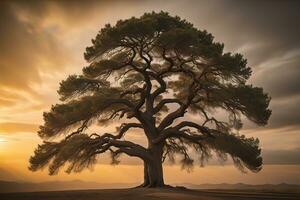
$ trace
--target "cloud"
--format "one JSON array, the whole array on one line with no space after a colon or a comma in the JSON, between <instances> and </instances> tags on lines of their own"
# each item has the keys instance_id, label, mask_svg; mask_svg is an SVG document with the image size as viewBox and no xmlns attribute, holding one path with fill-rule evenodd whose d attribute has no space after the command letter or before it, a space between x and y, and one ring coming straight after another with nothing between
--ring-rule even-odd
<instances>
[{"instance_id":1,"label":"cloud","mask_svg":"<svg viewBox=\"0 0 300 200\"><path fill-rule=\"evenodd\" d=\"M285 165L287 164L292 165L299 165L300 163L300 148L296 148L298 149L284 150L263 150L263 156L264 164L268 164Z\"/></svg>"},{"instance_id":2,"label":"cloud","mask_svg":"<svg viewBox=\"0 0 300 200\"><path fill-rule=\"evenodd\" d=\"M12 134L22 132L30 132L34 133L37 132L38 128L38 125L34 124L23 123L7 122L2 122L4 123L0 123L0 133L5 134Z\"/></svg>"},{"instance_id":3,"label":"cloud","mask_svg":"<svg viewBox=\"0 0 300 200\"><path fill-rule=\"evenodd\" d=\"M55 31L50 31L51 28L44 25L45 16L42 11L46 8L43 2L34 4L37 8L32 12L28 12L21 1L1 1L0 6L0 49L1 53L0 58L0 94L0 109L9 108L13 111L16 106L29 107L25 104L31 104L34 106L48 102L49 96L42 94L45 92L35 85L42 85L43 82L46 81L42 75L44 73L49 73L56 74L65 70L69 59L69 53L62 42L58 38Z\"/></svg>"},{"instance_id":4,"label":"cloud","mask_svg":"<svg viewBox=\"0 0 300 200\"><path fill-rule=\"evenodd\" d=\"M271 105L273 112L271 116L268 128L274 127L278 127L291 126L291 125L295 126L299 126L300 124L300 113L298 112L299 108L300 100L300 95L296 96L298 97L286 98L288 99L278 100L274 99Z\"/></svg>"},{"instance_id":5,"label":"cloud","mask_svg":"<svg viewBox=\"0 0 300 200\"><path fill-rule=\"evenodd\" d=\"M30 21L30 19L26 19L26 13L22 14L21 10L17 9L9 3L3 2L1 5L0 27L2 31L0 32L1 52L0 64L1 70L0 81L0 87L10 87L30 90L30 84L41 80L39 75L39 71L47 70L47 62L53 63L51 66L51 71L60 69L64 63L63 48L54 37L45 30L41 29L35 21Z\"/></svg>"},{"instance_id":6,"label":"cloud","mask_svg":"<svg viewBox=\"0 0 300 200\"><path fill-rule=\"evenodd\" d=\"M255 74L254 81L256 84L264 87L274 99L287 98L291 97L293 98L298 95L300 95L300 81L299 77L300 73L300 46L296 55L289 58L284 58L288 56L283 55L280 59L276 58L265 64L266 67Z\"/></svg>"},{"instance_id":7,"label":"cloud","mask_svg":"<svg viewBox=\"0 0 300 200\"><path fill-rule=\"evenodd\" d=\"M24 102L34 104L50 104L56 97L56 92L59 82L63 79L70 73L75 73L79 71L84 63L83 54L85 48L93 36L84 36L87 34L96 33L101 24L105 23L99 15L103 14L99 10L104 10L108 3L105 1L89 1L88 3L80 1L15 1L1 1L0 4L0 49L1 53L0 58L0 108L10 108L12 110L20 105L24 106ZM98 23L100 18L101 23L95 26L95 19ZM90 27L96 29L91 31ZM50 88L53 92L49 93Z\"/></svg>"},{"instance_id":8,"label":"cloud","mask_svg":"<svg viewBox=\"0 0 300 200\"><path fill-rule=\"evenodd\" d=\"M299 38L300 32L300 12L300 1L237 1L228 1L211 1L211 3L203 2L203 4L197 3L186 5L190 11L188 14L184 14L186 8L182 10L182 14L190 16L198 27L206 29L214 35L218 41L225 42L225 49L236 52L240 52L244 54L253 70L253 74L249 83L262 87L272 97L271 106L273 112L267 127L271 128L288 126L293 125L300 125L300 118L297 107L300 103L300 78L300 42Z\"/></svg>"},{"instance_id":9,"label":"cloud","mask_svg":"<svg viewBox=\"0 0 300 200\"><path fill-rule=\"evenodd\" d=\"M0 107L9 107L15 104L14 101L9 100L4 98L0 98Z\"/></svg>"},{"instance_id":10,"label":"cloud","mask_svg":"<svg viewBox=\"0 0 300 200\"><path fill-rule=\"evenodd\" d=\"M262 2L257 0L249 1L234 1L229 0L225 1L204 1L200 3L196 1L189 1L190 4L185 3L180 5L182 9L178 8L178 4L173 10L180 12L180 16L188 16L194 24L201 29L206 29L214 35L216 40L225 43L225 49L231 51L243 53L247 59L254 72L250 83L264 87L267 92L274 98L294 96L300 93L299 86L299 77L300 73L299 68L300 58L299 54L300 50L300 42L299 38L300 32L300 12L299 14L300 5L300 1L273 1L267 0ZM189 10L188 14L185 10Z\"/></svg>"}]
</instances>

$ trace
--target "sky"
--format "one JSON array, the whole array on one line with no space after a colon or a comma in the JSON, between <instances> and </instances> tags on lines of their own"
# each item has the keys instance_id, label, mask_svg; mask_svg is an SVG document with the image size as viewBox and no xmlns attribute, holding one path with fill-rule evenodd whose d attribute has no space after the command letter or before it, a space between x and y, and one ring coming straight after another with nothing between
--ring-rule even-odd
<instances>
[{"instance_id":1,"label":"sky","mask_svg":"<svg viewBox=\"0 0 300 200\"><path fill-rule=\"evenodd\" d=\"M253 85L262 87L272 98L270 105L272 115L267 126L263 127L258 127L248 122L241 132L249 137L253 136L260 139L265 164L261 172L255 174L251 173L243 174L230 164L222 165L212 163L204 168L196 167L189 173L184 171L177 165L165 165L164 170L166 183L174 183L187 182L196 184L207 183L234 183L241 182L255 184L288 182L300 184L300 39L300 5L299 1L281 1L277 0L253 1L216 1L212 0L202 1L181 0L165 1L5 1L0 1L0 180L34 181L67 180L77 179L105 183L130 183L141 182L143 177L141 162L125 158L123 164L116 166L110 166L107 156L100 157L99 162L92 171L86 170L79 174L73 174L69 175L62 172L55 176L48 176L47 170L40 172L31 172L27 169L29 158L38 144L42 142L36 133L38 126L42 124L42 113L49 110L51 105L59 102L57 92L59 82L64 79L70 74L78 74L87 64L82 56L86 47L91 45L91 40L104 25L108 23L114 24L118 20L141 15L146 12L157 11L167 11L173 16L177 15L193 24L201 30L206 30L214 35L216 41L225 43L225 51L238 52L243 54L252 68L253 74L249 81ZM138 134L132 134L130 139L142 140Z\"/></svg>"}]
</instances>

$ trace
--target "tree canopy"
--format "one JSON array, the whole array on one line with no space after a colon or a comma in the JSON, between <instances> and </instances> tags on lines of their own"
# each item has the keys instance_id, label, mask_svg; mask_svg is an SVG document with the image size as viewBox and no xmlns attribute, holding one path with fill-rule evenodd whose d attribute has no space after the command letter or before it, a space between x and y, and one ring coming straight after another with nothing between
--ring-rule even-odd
<instances>
[{"instance_id":1,"label":"tree canopy","mask_svg":"<svg viewBox=\"0 0 300 200\"><path fill-rule=\"evenodd\" d=\"M84 55L89 65L83 68L81 75L72 75L60 83L59 93L61 103L54 105L49 112L44 112L44 122L37 134L45 141L35 151L34 155L30 159L30 169L34 171L49 166L49 174L56 174L60 168L67 164L67 172L77 172L96 163L98 155L110 151L113 163L118 163L118 158L121 154L125 154L143 159L145 167L144 182L143 186L164 186L163 178L162 163L166 158L174 162L176 154L181 158L181 163L185 168L194 165L194 159L198 159L204 164L214 153L223 160L230 156L236 166L243 170L259 171L262 166L261 150L259 146L259 140L254 138L248 138L238 133L243 124L241 119L242 115L258 125L266 125L271 112L268 108L270 97L259 88L246 83L251 75L251 68L247 65L247 61L242 55L224 52L224 44L216 42L210 33L197 29L190 23L178 17L172 17L167 12L153 13L146 13L138 18L134 17L124 20L120 20L113 26L106 24L92 41L92 46L86 48ZM148 147L143 146L124 139L125 134L134 128L142 129L147 139ZM101 126L112 121L117 122L122 119L115 132L105 133L101 130ZM88 133L87 128L96 122L99 126L99 130L95 133ZM213 113L220 110L227 115L227 120L218 119ZM193 120L187 117L186 113L194 113ZM190 153L190 148L197 152L195 158ZM63 138L59 141L54 141L53 138Z\"/></svg>"}]
</instances>

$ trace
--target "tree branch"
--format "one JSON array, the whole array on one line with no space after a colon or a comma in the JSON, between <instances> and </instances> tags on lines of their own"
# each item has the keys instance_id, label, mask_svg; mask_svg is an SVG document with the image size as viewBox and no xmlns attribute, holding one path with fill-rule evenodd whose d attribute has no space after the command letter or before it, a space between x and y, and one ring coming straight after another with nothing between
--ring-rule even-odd
<instances>
[{"instance_id":1,"label":"tree branch","mask_svg":"<svg viewBox=\"0 0 300 200\"><path fill-rule=\"evenodd\" d=\"M153 111L154 114L158 113L162 108L164 106L169 103L176 103L180 105L184 104L179 100L177 99L164 99L160 101L156 106Z\"/></svg>"},{"instance_id":2,"label":"tree branch","mask_svg":"<svg viewBox=\"0 0 300 200\"><path fill-rule=\"evenodd\" d=\"M206 138L205 136L201 135L191 134L187 134L186 131L181 130L177 130L173 128L171 128L164 131L164 132L152 141L152 142L156 144L161 142L167 139L168 138L183 138L195 143L196 143L200 140L202 140Z\"/></svg>"},{"instance_id":3,"label":"tree branch","mask_svg":"<svg viewBox=\"0 0 300 200\"><path fill-rule=\"evenodd\" d=\"M112 134L107 134L107 133L103 135L96 139L97 143L97 149L95 152L95 154L100 154L105 152L113 147L120 149L120 151L121 151L131 156L139 157L140 158L144 160L146 160L150 159L150 156L147 150L147 149L142 146L129 141L123 140L119 140L112 137Z\"/></svg>"},{"instance_id":4,"label":"tree branch","mask_svg":"<svg viewBox=\"0 0 300 200\"><path fill-rule=\"evenodd\" d=\"M196 95L196 91L197 93L198 89L195 89L193 92L194 83L192 83L189 88L189 91L187 99L185 103L181 103L183 104L175 111L167 115L162 121L158 127L158 130L161 131L165 128L172 124L174 120L180 117L183 117L185 113L187 108L189 107L192 102L193 99Z\"/></svg>"}]
</instances>

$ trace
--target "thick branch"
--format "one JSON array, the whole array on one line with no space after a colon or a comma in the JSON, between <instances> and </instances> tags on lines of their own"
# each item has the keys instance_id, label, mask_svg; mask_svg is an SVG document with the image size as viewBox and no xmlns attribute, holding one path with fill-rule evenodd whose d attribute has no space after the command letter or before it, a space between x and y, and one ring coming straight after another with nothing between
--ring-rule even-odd
<instances>
[{"instance_id":1,"label":"thick branch","mask_svg":"<svg viewBox=\"0 0 300 200\"><path fill-rule=\"evenodd\" d=\"M139 128L143 129L143 128L142 124L138 123L124 123L126 124L122 124L120 128L119 132L116 138L119 139L123 137L123 136L129 129L134 128Z\"/></svg>"},{"instance_id":2,"label":"thick branch","mask_svg":"<svg viewBox=\"0 0 300 200\"><path fill-rule=\"evenodd\" d=\"M197 90L198 89L194 90L193 89L194 84L192 82L192 85L190 87L188 96L186 102L181 105L177 110L169 114L163 119L158 128L159 131L161 131L165 128L172 124L174 120L180 117L183 117L185 113L187 108L189 107L192 102L192 101L196 94Z\"/></svg>"},{"instance_id":3,"label":"thick branch","mask_svg":"<svg viewBox=\"0 0 300 200\"><path fill-rule=\"evenodd\" d=\"M196 129L200 132L206 135L211 136L210 129L204 126L202 126L196 123L188 121L184 121L180 123L174 127L175 129L179 130L185 127L191 127Z\"/></svg>"},{"instance_id":4,"label":"thick branch","mask_svg":"<svg viewBox=\"0 0 300 200\"><path fill-rule=\"evenodd\" d=\"M156 97L162 93L166 91L167 86L165 81L164 81L162 77L155 73L148 71L148 72L152 78L153 77L160 85L160 87L159 87L152 93L151 98L151 102L153 106L153 103Z\"/></svg>"},{"instance_id":5,"label":"thick branch","mask_svg":"<svg viewBox=\"0 0 300 200\"><path fill-rule=\"evenodd\" d=\"M164 106L169 103L176 103L180 105L182 105L182 102L180 100L176 99L164 99L160 101L154 109L154 113L153 111L154 114L159 112L162 108Z\"/></svg>"},{"instance_id":6,"label":"thick branch","mask_svg":"<svg viewBox=\"0 0 300 200\"><path fill-rule=\"evenodd\" d=\"M142 146L129 141L123 140L119 140L112 137L111 138L111 134L104 134L104 135L99 137L97 140L98 140L98 144L97 146L98 148L96 152L95 150L95 154L100 154L105 152L113 147L120 149L123 152L131 156L139 157L140 158L144 160L146 160L150 159L149 156L147 149Z\"/></svg>"},{"instance_id":7,"label":"thick branch","mask_svg":"<svg viewBox=\"0 0 300 200\"><path fill-rule=\"evenodd\" d=\"M182 130L178 130L173 128L172 128L165 130L160 136L153 140L153 143L159 143L167 139L168 138L183 138L195 143L196 143L200 140L202 140L206 138L208 138L203 135L189 134Z\"/></svg>"},{"instance_id":8,"label":"thick branch","mask_svg":"<svg viewBox=\"0 0 300 200\"><path fill-rule=\"evenodd\" d=\"M190 140L195 140L195 141L203 139L209 137L213 137L212 132L215 131L204 126L202 126L193 122L188 121L184 121L171 128L167 129L160 134L154 141L156 143L158 143L163 141L168 138L172 137L183 138ZM184 129L182 128L194 128L202 135L192 134L190 133L189 129L182 130ZM188 132L189 134L186 133Z\"/></svg>"}]
</instances>

